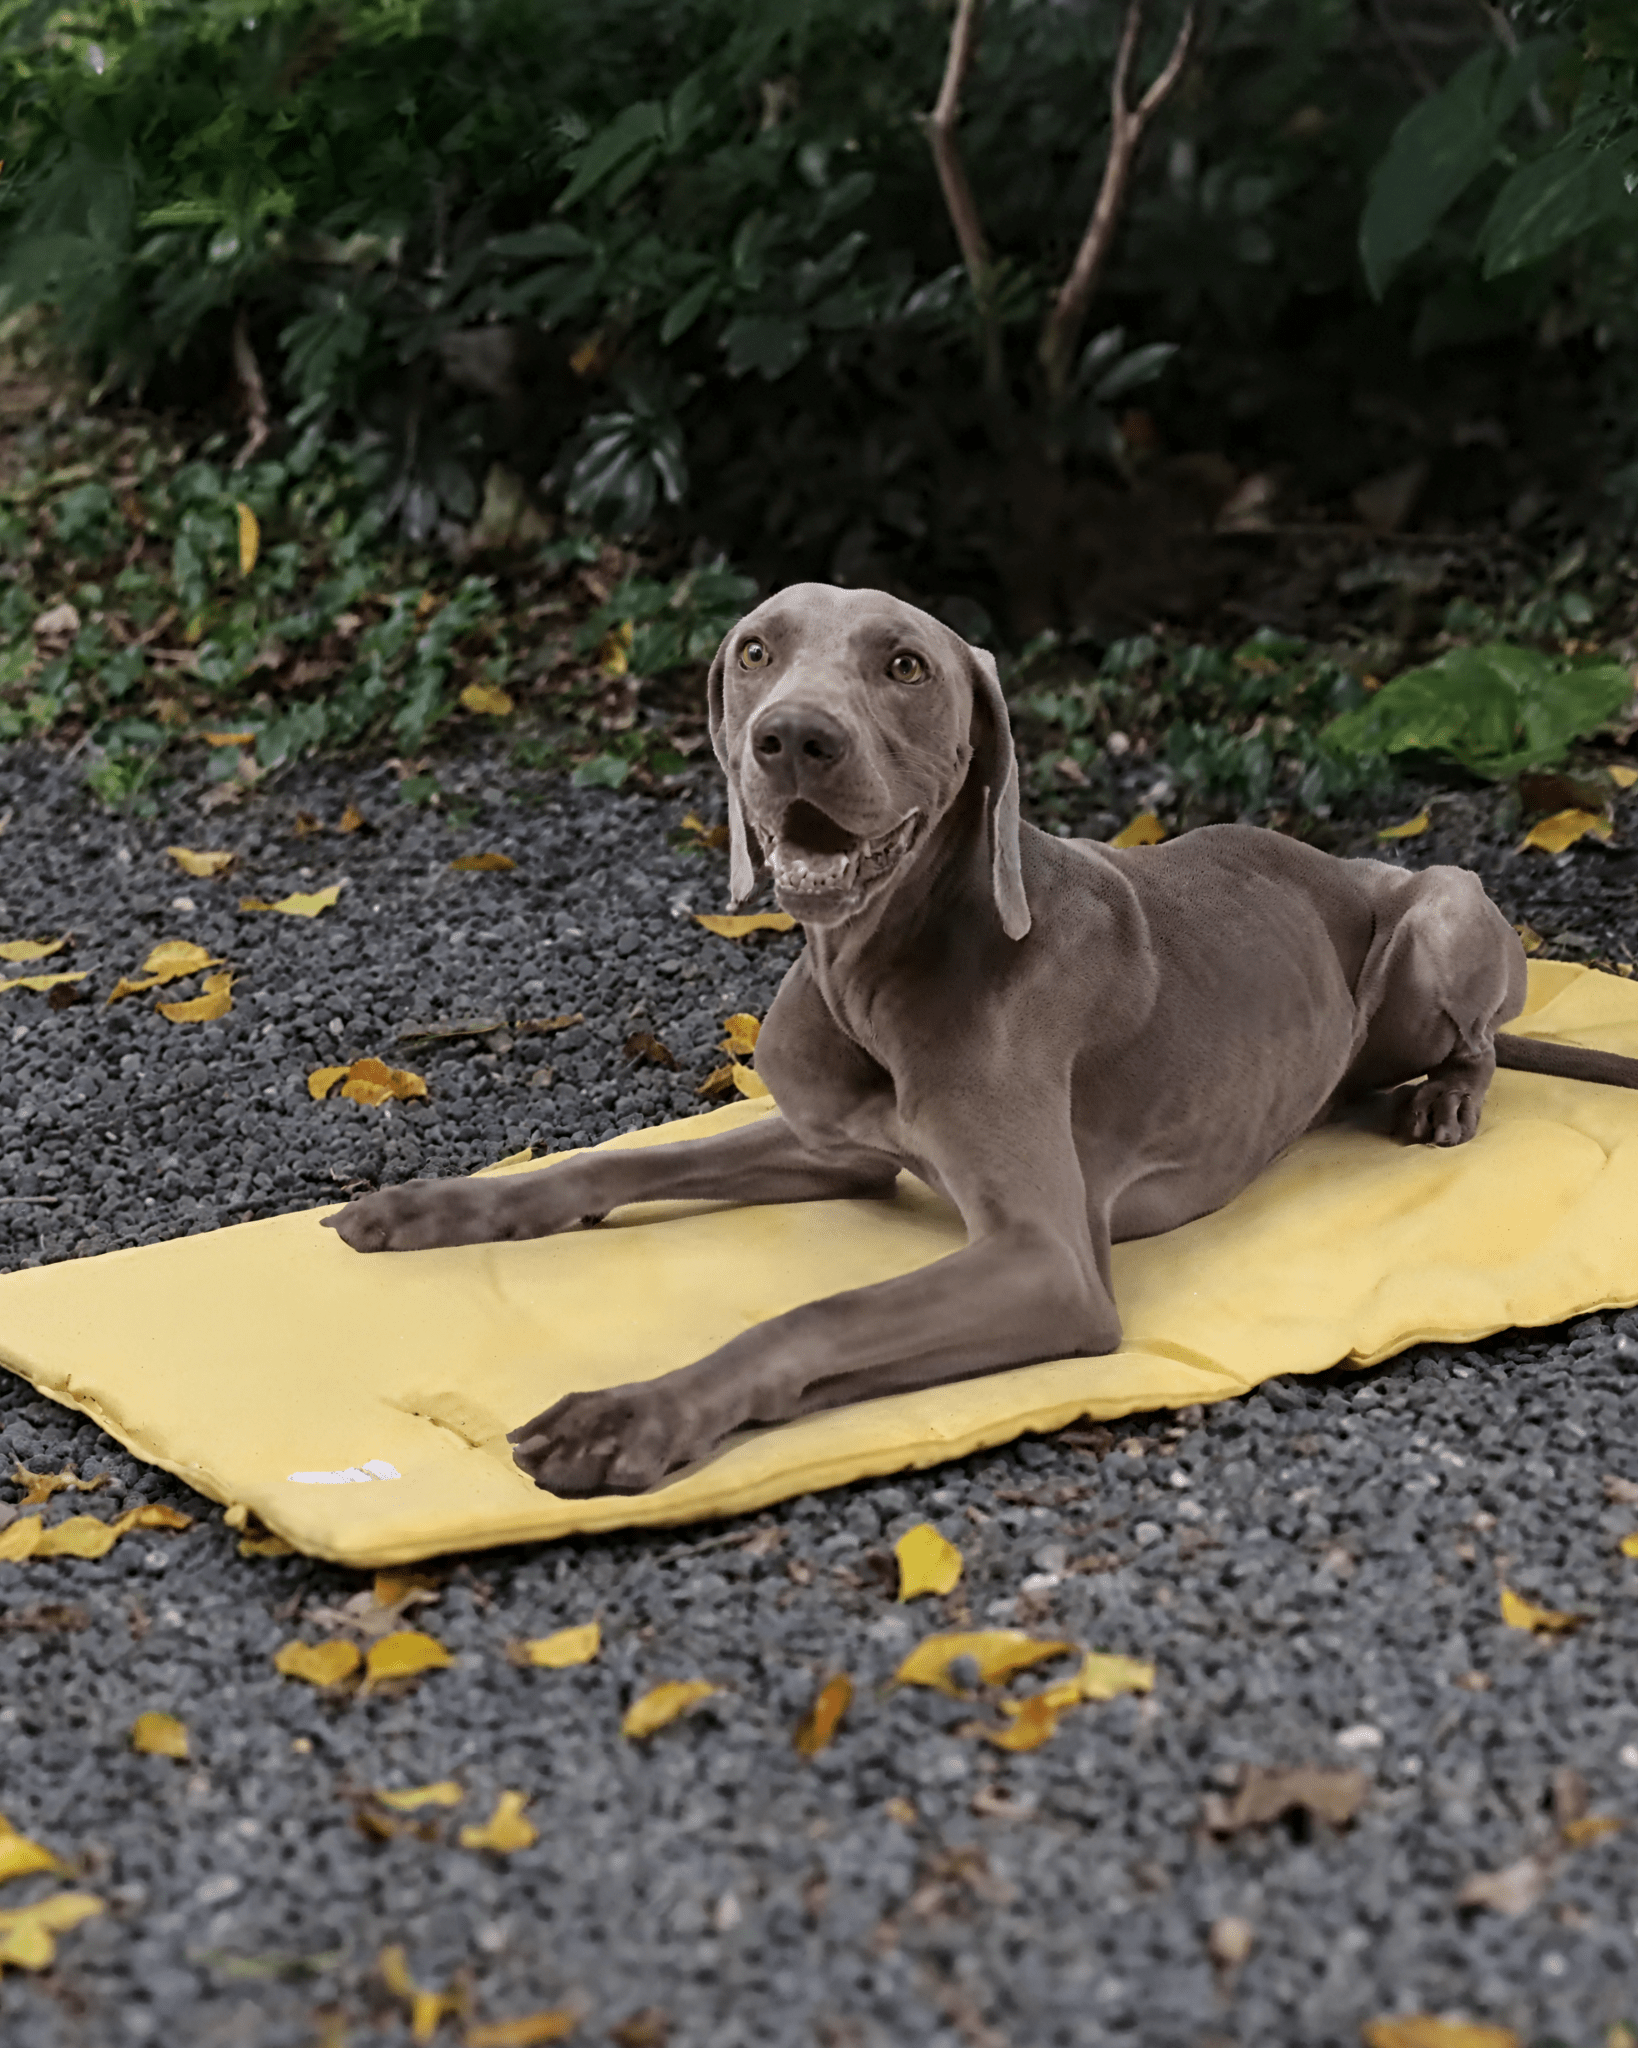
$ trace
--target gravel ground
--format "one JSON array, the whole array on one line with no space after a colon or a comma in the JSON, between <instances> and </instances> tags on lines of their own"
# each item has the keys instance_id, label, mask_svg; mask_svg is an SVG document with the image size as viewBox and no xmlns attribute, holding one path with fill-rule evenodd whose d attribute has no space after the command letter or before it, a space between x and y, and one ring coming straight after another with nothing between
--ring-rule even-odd
<instances>
[{"instance_id":1,"label":"gravel ground","mask_svg":"<svg viewBox=\"0 0 1638 2048\"><path fill-rule=\"evenodd\" d=\"M56 1496L47 1521L107 1500L169 1502L200 1517L186 1533L136 1533L102 1559L0 1567L0 1811L68 1859L109 1910L63 1937L56 1968L0 1984L5 2048L404 2042L410 2011L382 1982L379 1951L400 1942L421 1985L467 1987L473 2024L574 2005L582 2041L616 2040L682 2048L1043 2048L1122 2041L1149 2048L1351 2044L1376 2013L1463 2013L1583 2048L1637 2014L1638 1566L1618 1554L1638 1501L1638 1317L1603 1316L1459 1349L1421 1347L1377 1370L1281 1382L1225 1406L1030 1441L929 1474L802 1499L748 1524L590 1539L444 1561L438 1598L417 1615L459 1658L409 1689L334 1700L274 1674L270 1653L370 1582L307 1559L244 1559L216 1510L0 1374L4 1463L109 1477L100 1497ZM721 908L720 858L668 850L682 805L570 790L478 758L439 769L462 823L398 804L389 771L302 771L210 821L184 796L152 823L99 814L56 758L15 748L0 763L0 937L73 931L99 1000L53 1013L41 994L0 997L0 1271L317 1203L345 1183L469 1169L517 1146L574 1144L694 1108L724 1014L764 1008L797 941L732 945L680 919L680 908ZM912 1641L964 1622L1032 1625L1157 1663L1153 1695L1076 1710L1042 1749L1012 1757L960 1733L971 1705L884 1684ZM1510 856L1482 798L1451 798L1402 859L1464 858L1566 955L1631 957L1638 856L1594 847L1551 861ZM1292 1818L1217 1839L1201 1817L1247 1765L1361 1768L1370 1785L1350 1829ZM229 1019L184 1027L100 996L162 937L205 942L241 972ZM1549 1848L1571 1772L1628 1829L1550 1858L1543 1897L1517 1918L1457 1907L1463 1882ZM307 1099L306 1070L370 1052L424 1071L431 1102L384 1111ZM581 1011L576 1030L410 1056L391 1037L405 1018ZM967 1574L954 1596L904 1609L890 1598L889 1545L924 1518L962 1545ZM378 1841L357 1825L357 1793L449 1777L465 1803ZM700 1675L722 1691L644 1747L621 1739L621 1710L646 1685ZM602 1657L569 1672L515 1669L505 1644L602 1615ZM833 1746L804 1762L789 1737L822 1678L848 1670L859 1694ZM505 1788L527 1792L540 1839L509 1858L456 1843ZM313 922L237 913L238 895L318 887L346 875L341 906ZM1575 1634L1540 1637L1500 1623L1500 1574L1524 1595L1590 1617ZM132 1754L127 1731L150 1708L187 1722L190 1759ZM162 852L168 842L241 850L227 882L187 882ZM377 830L296 838L298 808L333 824L351 798ZM681 1069L626 1065L620 1048L639 1029L659 1034ZM515 873L452 873L456 852L509 852ZM38 1875L5 1886L7 1909L61 1888Z\"/></svg>"}]
</instances>

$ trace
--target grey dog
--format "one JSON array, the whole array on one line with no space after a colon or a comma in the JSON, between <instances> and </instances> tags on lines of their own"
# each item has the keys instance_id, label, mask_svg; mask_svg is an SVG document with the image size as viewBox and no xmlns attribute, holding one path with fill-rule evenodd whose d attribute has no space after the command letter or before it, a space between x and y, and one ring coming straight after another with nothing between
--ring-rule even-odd
<instances>
[{"instance_id":1,"label":"grey dog","mask_svg":"<svg viewBox=\"0 0 1638 2048\"><path fill-rule=\"evenodd\" d=\"M406 1184L363 1197L326 1220L357 1251L386 1251L538 1237L597 1222L620 1204L670 1197L756 1203L890 1197L904 1168L952 1202L969 1233L966 1247L904 1277L824 1297L757 1325L685 1368L608 1390L572 1393L512 1433L518 1465L561 1496L643 1491L742 1427L1053 1358L1113 1351L1121 1335L1110 1279L1110 1244L1165 1231L1224 1205L1298 1136L1359 1096L1393 1089L1394 1126L1402 1140L1452 1146L1471 1139L1496 1065L1638 1087L1638 1060L1498 1034L1525 1001L1525 959L1518 937L1471 872L1332 857L1267 829L1222 824L1130 851L1050 836L1021 822L1013 741L994 661L930 616L882 592L800 584L770 597L727 635L708 675L710 734L727 779L734 899L749 896L762 864L808 940L766 1016L756 1055L779 1111L729 1133L652 1148L582 1153L530 1175Z\"/></svg>"}]
</instances>

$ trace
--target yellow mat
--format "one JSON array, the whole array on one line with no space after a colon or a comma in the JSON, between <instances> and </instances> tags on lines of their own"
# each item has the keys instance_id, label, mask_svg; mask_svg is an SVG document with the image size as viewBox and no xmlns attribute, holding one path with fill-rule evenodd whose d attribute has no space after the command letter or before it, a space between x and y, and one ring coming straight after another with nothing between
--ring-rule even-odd
<instances>
[{"instance_id":1,"label":"yellow mat","mask_svg":"<svg viewBox=\"0 0 1638 2048\"><path fill-rule=\"evenodd\" d=\"M663 1203L625 1211L599 1229L538 1243L361 1257L317 1225L322 1209L0 1277L0 1360L54 1400L85 1412L133 1451L222 1503L241 1503L305 1552L363 1567L459 1549L740 1512L857 1478L928 1466L1036 1429L1232 1397L1273 1375L1376 1362L1421 1339L1458 1340L1638 1301L1638 1093L1510 1073L1497 1076L1476 1142L1450 1151L1403 1147L1362 1128L1330 1128L1303 1139L1228 1208L1163 1237L1116 1248L1113 1275L1127 1338L1120 1353L1019 1368L944 1389L884 1399L737 1438L715 1459L640 1497L561 1501L534 1488L513 1466L504 1432L567 1391L660 1374L805 1299L908 1271L963 1242L954 1212L907 1177L894 1204L840 1202L754 1210ZM1638 985L1573 966L1533 965L1524 1031L1638 1056ZM613 1142L664 1143L771 1113L749 1102Z\"/></svg>"}]
</instances>

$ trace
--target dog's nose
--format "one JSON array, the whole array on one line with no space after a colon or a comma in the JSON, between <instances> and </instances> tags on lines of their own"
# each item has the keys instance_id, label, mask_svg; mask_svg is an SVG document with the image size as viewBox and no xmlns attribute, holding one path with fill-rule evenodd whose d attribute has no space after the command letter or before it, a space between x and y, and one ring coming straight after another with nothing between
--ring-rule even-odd
<instances>
[{"instance_id":1,"label":"dog's nose","mask_svg":"<svg viewBox=\"0 0 1638 2048\"><path fill-rule=\"evenodd\" d=\"M842 763L851 748L845 728L829 714L815 707L789 703L770 706L756 719L752 732L752 751L758 765L777 789L794 789L814 779L825 776Z\"/></svg>"}]
</instances>

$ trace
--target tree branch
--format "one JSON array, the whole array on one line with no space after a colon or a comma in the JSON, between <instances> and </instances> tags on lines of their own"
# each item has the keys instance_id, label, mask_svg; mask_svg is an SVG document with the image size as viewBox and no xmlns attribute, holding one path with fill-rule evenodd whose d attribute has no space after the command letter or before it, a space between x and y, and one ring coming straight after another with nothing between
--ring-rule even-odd
<instances>
[{"instance_id":1,"label":"tree branch","mask_svg":"<svg viewBox=\"0 0 1638 2048\"><path fill-rule=\"evenodd\" d=\"M956 139L962 91L975 53L983 0L958 0L943 79L935 106L925 123L942 194L970 282L983 333L986 384L999 391L1002 381L1000 337L995 315L993 262Z\"/></svg>"},{"instance_id":2,"label":"tree branch","mask_svg":"<svg viewBox=\"0 0 1638 2048\"><path fill-rule=\"evenodd\" d=\"M1128 84L1141 34L1144 0L1129 0L1111 86L1111 135L1102 181L1087 227L1066 280L1058 292L1042 329L1040 356L1052 405L1059 406L1067 393L1075 351L1092 297L1113 245L1139 144L1150 119L1175 89L1191 52L1197 25L1196 0L1191 0L1165 65L1134 108L1128 101Z\"/></svg>"},{"instance_id":3,"label":"tree branch","mask_svg":"<svg viewBox=\"0 0 1638 2048\"><path fill-rule=\"evenodd\" d=\"M247 309L241 305L234 324L231 347L234 370L244 401L248 422L247 438L234 460L233 469L240 469L259 451L269 435L269 411L265 386L249 335Z\"/></svg>"}]
</instances>

